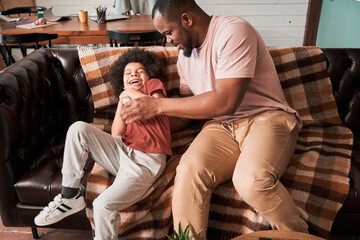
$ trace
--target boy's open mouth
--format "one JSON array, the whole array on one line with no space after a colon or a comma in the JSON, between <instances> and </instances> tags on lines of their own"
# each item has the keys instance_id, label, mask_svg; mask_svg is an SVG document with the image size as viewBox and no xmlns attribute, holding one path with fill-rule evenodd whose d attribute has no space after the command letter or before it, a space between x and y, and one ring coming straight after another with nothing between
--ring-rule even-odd
<instances>
[{"instance_id":1,"label":"boy's open mouth","mask_svg":"<svg viewBox=\"0 0 360 240\"><path fill-rule=\"evenodd\" d=\"M129 80L129 85L133 85L131 86L135 85L139 85L143 82L142 81L138 79L134 79L130 81Z\"/></svg>"}]
</instances>

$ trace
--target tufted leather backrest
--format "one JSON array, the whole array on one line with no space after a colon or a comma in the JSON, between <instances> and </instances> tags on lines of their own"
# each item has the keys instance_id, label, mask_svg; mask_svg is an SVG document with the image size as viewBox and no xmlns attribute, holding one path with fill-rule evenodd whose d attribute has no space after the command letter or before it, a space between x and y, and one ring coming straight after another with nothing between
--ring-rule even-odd
<instances>
[{"instance_id":1,"label":"tufted leather backrest","mask_svg":"<svg viewBox=\"0 0 360 240\"><path fill-rule=\"evenodd\" d=\"M62 117L59 122L62 125L58 127L65 127L66 130L73 122L80 120L88 122L92 122L94 109L93 104L92 96L79 60L77 49L42 49L50 60L54 75L54 89L58 90L57 94L60 99L60 104L63 104L62 110L64 111Z\"/></svg>"},{"instance_id":2,"label":"tufted leather backrest","mask_svg":"<svg viewBox=\"0 0 360 240\"><path fill-rule=\"evenodd\" d=\"M3 70L0 76L0 131L4 131L0 140L0 163L8 164L12 170L12 174L8 179L13 182L27 169L32 165L34 161L42 151L43 146L49 146L49 143L56 141L59 137L63 138L64 134L69 125L77 120L81 120L91 122L93 117L93 106L91 94L79 61L78 54L76 49L63 49L60 51L56 49L42 49L34 52L26 57L21 61Z\"/></svg>"},{"instance_id":3,"label":"tufted leather backrest","mask_svg":"<svg viewBox=\"0 0 360 240\"><path fill-rule=\"evenodd\" d=\"M327 59L328 69L328 73L332 82L334 95L337 103L340 116L342 120L352 131L356 136L356 140L359 141L360 131L360 60L360 49L323 49L325 55Z\"/></svg>"}]
</instances>

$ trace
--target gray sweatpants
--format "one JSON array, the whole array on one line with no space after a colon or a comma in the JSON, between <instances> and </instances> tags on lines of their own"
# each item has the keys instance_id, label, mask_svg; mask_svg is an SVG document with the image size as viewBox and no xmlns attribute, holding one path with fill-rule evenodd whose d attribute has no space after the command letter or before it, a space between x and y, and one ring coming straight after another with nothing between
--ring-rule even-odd
<instances>
[{"instance_id":1,"label":"gray sweatpants","mask_svg":"<svg viewBox=\"0 0 360 240\"><path fill-rule=\"evenodd\" d=\"M121 137L115 138L94 126L84 122L76 122L70 126L67 133L65 145L62 173L63 177L62 184L65 187L78 188L84 173L83 169L89 156L106 169L107 171L116 176L113 184L102 193L94 200L93 205L95 228L95 240L105 239L107 240L114 239L118 239L118 229L120 221L119 211L141 200L148 189L164 170L166 163L166 154L161 154L145 153L128 147L123 143Z\"/></svg>"}]
</instances>

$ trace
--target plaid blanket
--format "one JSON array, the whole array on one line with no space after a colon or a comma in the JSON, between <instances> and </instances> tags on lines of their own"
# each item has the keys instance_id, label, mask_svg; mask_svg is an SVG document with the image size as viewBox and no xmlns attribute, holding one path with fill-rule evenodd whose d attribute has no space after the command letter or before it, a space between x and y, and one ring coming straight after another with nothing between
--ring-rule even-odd
<instances>
[{"instance_id":1,"label":"plaid blanket","mask_svg":"<svg viewBox=\"0 0 360 240\"><path fill-rule=\"evenodd\" d=\"M332 88L330 80L327 75L325 58L321 50L316 47L298 47L294 48L268 48L275 64L286 98L290 105L298 111L305 125L300 132L295 152L287 169L281 180L290 193L303 216L309 224L310 233L326 238L330 237L330 232L334 218L346 198L349 187L349 180L350 160L353 137L352 133L342 123L338 115L336 103L332 94ZM136 204L124 210L120 211L121 221L119 228L119 239L166 239L165 234L172 234L171 201L175 169L182 155L201 128L201 125L188 128L183 131L172 134L172 143L173 155L169 158L164 174L155 182L145 198ZM237 235L271 228L264 218L242 200L233 187L232 183L229 181L217 187L212 195L209 224L209 228L218 230L222 232L223 240ZM79 54L80 60L92 92L95 108L95 115L94 124L105 131L109 131L114 113L115 100L109 83L108 74L110 66L126 48L93 48L79 47ZM176 48L168 47L150 47L149 50L154 52L166 62L165 86L170 97L178 96L179 79L176 68L177 52ZM88 178L86 197L88 217L93 227L92 201L112 183L113 177L97 164Z\"/></svg>"}]
</instances>

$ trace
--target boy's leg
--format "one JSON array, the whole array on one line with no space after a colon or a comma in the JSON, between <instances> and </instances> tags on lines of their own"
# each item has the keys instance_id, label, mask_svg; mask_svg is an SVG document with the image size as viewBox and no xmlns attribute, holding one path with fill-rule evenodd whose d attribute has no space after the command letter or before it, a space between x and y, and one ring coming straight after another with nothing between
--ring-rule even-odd
<instances>
[{"instance_id":1,"label":"boy's leg","mask_svg":"<svg viewBox=\"0 0 360 240\"><path fill-rule=\"evenodd\" d=\"M148 154L133 150L129 152L125 152L121 151L120 155L121 163L120 168L112 185L108 188L95 199L93 203L93 207L95 228L95 240L101 240L118 239L118 231L120 224L120 218L119 211L128 207L141 200L145 195L153 183L164 170L166 163L166 155L162 154Z\"/></svg>"},{"instance_id":2,"label":"boy's leg","mask_svg":"<svg viewBox=\"0 0 360 240\"><path fill-rule=\"evenodd\" d=\"M62 193L66 193L66 197L61 194L56 196L52 202L39 213L34 220L37 225L42 226L52 224L61 220L65 217L82 210L85 206L85 202L83 196L80 196L78 188L84 173L84 167L89 155L97 162L104 167L110 172L115 175L119 166L119 162L118 149L121 148L121 141L112 137L112 136L93 126L84 122L77 122L71 125L67 133L64 152L64 157L62 170L63 176L62 187L63 185Z\"/></svg>"},{"instance_id":3,"label":"boy's leg","mask_svg":"<svg viewBox=\"0 0 360 240\"><path fill-rule=\"evenodd\" d=\"M268 111L249 118L249 124L244 128L237 128L236 133L236 137L240 144L241 153L234 172L233 181L235 188L241 197L251 206L258 211L267 219L274 229L307 232L307 223L301 218L300 213L286 188L281 183L279 179L287 168L290 159L293 154L296 144L299 129L296 125L296 120L294 115L281 111Z\"/></svg>"},{"instance_id":4,"label":"boy's leg","mask_svg":"<svg viewBox=\"0 0 360 240\"><path fill-rule=\"evenodd\" d=\"M98 128L90 124L83 122L77 122L71 125L67 133L64 152L62 171L62 187L79 188L80 182L84 174L84 167L89 155L99 164L105 168L109 172L114 175L116 175L120 163L119 148L121 148L121 141L104 132Z\"/></svg>"},{"instance_id":5,"label":"boy's leg","mask_svg":"<svg viewBox=\"0 0 360 240\"><path fill-rule=\"evenodd\" d=\"M210 121L204 127L181 158L180 162L176 170L176 174L173 194L172 207L173 217L175 230L178 231L179 222L183 230L189 224L194 240L206 239L206 232L208 221L211 193L217 185L231 178L235 165L239 155L239 147L230 134L227 133L221 123L217 121Z\"/></svg>"}]
</instances>

